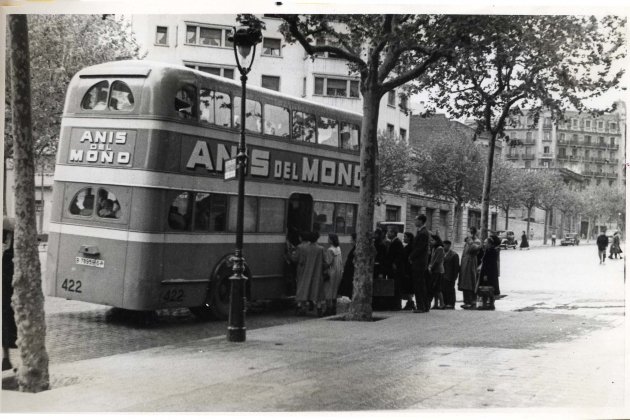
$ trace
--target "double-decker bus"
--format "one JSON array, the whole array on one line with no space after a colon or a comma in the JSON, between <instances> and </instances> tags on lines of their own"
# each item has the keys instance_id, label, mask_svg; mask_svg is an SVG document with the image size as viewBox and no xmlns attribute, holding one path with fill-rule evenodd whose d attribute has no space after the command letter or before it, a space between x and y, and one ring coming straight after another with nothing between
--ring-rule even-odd
<instances>
[{"instance_id":1,"label":"double-decker bus","mask_svg":"<svg viewBox=\"0 0 630 420\"><path fill-rule=\"evenodd\" d=\"M235 247L237 181L224 181L225 162L236 155L240 129L240 83L180 66L144 61L119 61L85 68L76 74L69 85L64 110L55 172L45 287L48 295L136 310L188 307L199 317L227 317L232 267L229 258ZM252 86L247 93L245 126L247 134L248 160L245 191L244 234L248 299L255 300L288 297L292 291L285 275L287 241L297 244L299 231L336 232L347 248L356 223L359 182L359 131L361 115Z\"/></svg>"}]
</instances>

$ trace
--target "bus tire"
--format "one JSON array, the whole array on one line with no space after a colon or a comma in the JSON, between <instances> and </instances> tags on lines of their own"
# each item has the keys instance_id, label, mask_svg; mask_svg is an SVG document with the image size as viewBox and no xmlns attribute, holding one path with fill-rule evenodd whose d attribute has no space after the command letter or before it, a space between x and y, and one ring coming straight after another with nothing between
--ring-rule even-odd
<instances>
[{"instance_id":1,"label":"bus tire","mask_svg":"<svg viewBox=\"0 0 630 420\"><path fill-rule=\"evenodd\" d=\"M229 315L230 304L231 282L230 277L234 276L233 265L230 259L233 254L228 254L222 258L213 271L209 293L207 300L207 305L215 318L222 320L227 320ZM251 272L248 265L245 262L244 274L247 278L245 286L246 299L250 301L250 286Z\"/></svg>"}]
</instances>

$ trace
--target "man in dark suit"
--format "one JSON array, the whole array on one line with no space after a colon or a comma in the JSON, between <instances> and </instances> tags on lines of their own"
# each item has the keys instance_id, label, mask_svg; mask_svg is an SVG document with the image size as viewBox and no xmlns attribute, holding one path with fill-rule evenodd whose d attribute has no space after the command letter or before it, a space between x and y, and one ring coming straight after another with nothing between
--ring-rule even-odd
<instances>
[{"instance_id":1,"label":"man in dark suit","mask_svg":"<svg viewBox=\"0 0 630 420\"><path fill-rule=\"evenodd\" d=\"M426 226L426 215L422 214L416 217L416 225L418 228L417 234L414 239L414 246L409 258L411 264L414 290L417 308L412 312L419 313L429 312L430 304L427 287L427 283L429 280L428 266L429 258L429 241L430 235Z\"/></svg>"}]
</instances>

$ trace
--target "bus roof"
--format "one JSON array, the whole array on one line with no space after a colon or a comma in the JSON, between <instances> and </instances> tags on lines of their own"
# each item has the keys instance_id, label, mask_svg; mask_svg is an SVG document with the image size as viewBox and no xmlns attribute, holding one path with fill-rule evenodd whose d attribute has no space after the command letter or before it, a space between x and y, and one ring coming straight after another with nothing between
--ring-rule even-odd
<instances>
[{"instance_id":1,"label":"bus roof","mask_svg":"<svg viewBox=\"0 0 630 420\"><path fill-rule=\"evenodd\" d=\"M231 79L218 76L190 68L185 66L161 62L145 60L122 60L118 61L108 62L84 68L76 74L80 77L110 77L114 75L133 77L149 77L152 70L166 70L170 69L191 72L205 78L214 79L240 88L241 84ZM362 118L362 114L344 109L313 101L307 100L260 87L248 85L248 90L262 93L268 96L286 100L296 101L318 107L322 107L342 113L353 115L357 118Z\"/></svg>"}]
</instances>

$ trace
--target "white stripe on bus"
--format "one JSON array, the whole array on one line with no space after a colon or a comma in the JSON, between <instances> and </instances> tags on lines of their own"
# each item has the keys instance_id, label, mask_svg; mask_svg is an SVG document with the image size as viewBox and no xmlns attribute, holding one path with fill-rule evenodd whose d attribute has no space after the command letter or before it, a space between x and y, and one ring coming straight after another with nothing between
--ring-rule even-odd
<instances>
[{"instance_id":1,"label":"white stripe on bus","mask_svg":"<svg viewBox=\"0 0 630 420\"><path fill-rule=\"evenodd\" d=\"M119 130L162 130L204 138L208 138L209 129L213 134L212 138L234 141L238 140L239 132L218 127L194 126L179 123L160 120L145 119L79 118L65 117L62 122L62 128L92 128ZM270 137L248 133L247 138L248 146L270 147L282 150L278 145L285 145L291 152L333 159L344 159L355 163L359 163L359 155L343 149L332 150L319 147L315 144L305 145L300 141L274 137Z\"/></svg>"},{"instance_id":2,"label":"white stripe on bus","mask_svg":"<svg viewBox=\"0 0 630 420\"><path fill-rule=\"evenodd\" d=\"M156 233L138 232L116 229L51 222L48 231L65 235L73 235L132 242L149 243L204 244L231 244L235 243L235 234L216 234L170 233ZM244 241L248 243L284 243L285 239L285 234L244 234Z\"/></svg>"},{"instance_id":3,"label":"white stripe on bus","mask_svg":"<svg viewBox=\"0 0 630 420\"><path fill-rule=\"evenodd\" d=\"M137 232L119 229L51 222L49 223L49 232L64 235L72 235L131 242L148 243L204 244L235 244L235 234L210 233L206 234L180 233L157 233ZM244 243L270 244L273 243L284 243L286 239L285 233L273 234L268 234L262 233L250 234L244 233ZM350 235L339 235L340 243L350 243ZM325 243L327 235L323 233L319 241Z\"/></svg>"},{"instance_id":4,"label":"white stripe on bus","mask_svg":"<svg viewBox=\"0 0 630 420\"><path fill-rule=\"evenodd\" d=\"M55 170L54 181L110 185L152 188L232 194L237 194L238 185L236 181L225 181L221 178L196 176L131 169L76 166L57 164ZM358 191L337 190L325 187L319 188L314 186L288 185L279 183L246 181L245 194L266 197L287 198L293 193L312 194L315 201L322 201L344 203L358 202Z\"/></svg>"}]
</instances>

